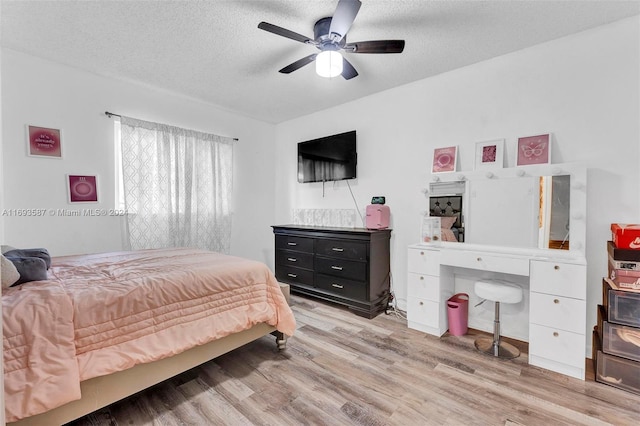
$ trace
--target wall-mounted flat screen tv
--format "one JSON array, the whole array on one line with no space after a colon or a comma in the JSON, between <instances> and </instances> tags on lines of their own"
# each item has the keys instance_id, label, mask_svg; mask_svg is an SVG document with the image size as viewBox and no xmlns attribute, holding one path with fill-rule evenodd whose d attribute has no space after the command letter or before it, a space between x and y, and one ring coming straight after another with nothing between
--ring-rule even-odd
<instances>
[{"instance_id":1,"label":"wall-mounted flat screen tv","mask_svg":"<svg viewBox=\"0 0 640 426\"><path fill-rule=\"evenodd\" d=\"M356 178L357 155L356 146L356 130L298 143L298 182L304 183L309 182L322 182L343 180Z\"/></svg>"}]
</instances>

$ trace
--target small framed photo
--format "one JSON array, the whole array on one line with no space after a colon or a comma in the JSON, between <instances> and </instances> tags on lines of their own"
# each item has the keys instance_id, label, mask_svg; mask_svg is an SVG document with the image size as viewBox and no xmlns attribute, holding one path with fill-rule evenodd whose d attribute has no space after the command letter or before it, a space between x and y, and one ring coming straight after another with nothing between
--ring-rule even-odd
<instances>
[{"instance_id":1,"label":"small framed photo","mask_svg":"<svg viewBox=\"0 0 640 426\"><path fill-rule=\"evenodd\" d=\"M551 164L551 134L541 134L541 135L522 137L518 139L517 149L516 166L532 165L537 164Z\"/></svg>"},{"instance_id":2,"label":"small framed photo","mask_svg":"<svg viewBox=\"0 0 640 426\"><path fill-rule=\"evenodd\" d=\"M93 203L98 202L98 193L97 176L93 175L67 175L69 203Z\"/></svg>"},{"instance_id":3,"label":"small framed photo","mask_svg":"<svg viewBox=\"0 0 640 426\"><path fill-rule=\"evenodd\" d=\"M422 219L421 229L421 233L420 244L439 244L441 241L441 217L434 217L425 215Z\"/></svg>"},{"instance_id":4,"label":"small framed photo","mask_svg":"<svg viewBox=\"0 0 640 426\"><path fill-rule=\"evenodd\" d=\"M498 169L504 167L504 139L496 139L498 140L493 140L476 143L475 160L474 170L479 170Z\"/></svg>"},{"instance_id":5,"label":"small framed photo","mask_svg":"<svg viewBox=\"0 0 640 426\"><path fill-rule=\"evenodd\" d=\"M27 147L29 156L33 156L55 158L62 158L61 136L62 132L61 129L57 129L27 125Z\"/></svg>"},{"instance_id":6,"label":"small framed photo","mask_svg":"<svg viewBox=\"0 0 640 426\"><path fill-rule=\"evenodd\" d=\"M452 172L457 170L457 146L452 146L450 147L438 148L434 149L434 153L432 167L432 173Z\"/></svg>"}]
</instances>

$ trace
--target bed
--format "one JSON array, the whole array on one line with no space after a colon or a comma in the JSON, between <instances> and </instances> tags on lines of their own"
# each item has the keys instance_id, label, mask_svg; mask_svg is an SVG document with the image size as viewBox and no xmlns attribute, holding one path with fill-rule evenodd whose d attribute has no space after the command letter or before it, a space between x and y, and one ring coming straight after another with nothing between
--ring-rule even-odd
<instances>
[{"instance_id":1,"label":"bed","mask_svg":"<svg viewBox=\"0 0 640 426\"><path fill-rule=\"evenodd\" d=\"M262 263L202 250L181 248L146 250L54 258L46 281L31 282L7 289L2 293L3 321L5 408L6 421L16 425L50 425L66 423L270 333L275 332L279 347L284 347L285 335L292 335L295 329L295 320L279 284L269 269Z\"/></svg>"}]
</instances>

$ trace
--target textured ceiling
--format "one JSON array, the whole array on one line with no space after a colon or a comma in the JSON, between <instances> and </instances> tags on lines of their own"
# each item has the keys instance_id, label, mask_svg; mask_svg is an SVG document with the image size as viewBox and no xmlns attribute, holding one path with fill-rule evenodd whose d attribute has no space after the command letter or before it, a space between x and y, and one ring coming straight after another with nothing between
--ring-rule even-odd
<instances>
[{"instance_id":1,"label":"textured ceiling","mask_svg":"<svg viewBox=\"0 0 640 426\"><path fill-rule=\"evenodd\" d=\"M365 0L348 35L348 42L381 39L406 39L406 46L403 54L385 55L346 54L361 75L347 82L343 78L326 79L316 76L312 64L288 75L278 73L279 68L317 51L313 47L257 29L258 22L266 21L312 38L314 22L333 13L338 0L174 1L26 1L0 0L1 46L107 76L138 82L205 101L235 112L267 122L276 123L318 111L381 91L640 13L640 1L481 1Z\"/></svg>"}]
</instances>

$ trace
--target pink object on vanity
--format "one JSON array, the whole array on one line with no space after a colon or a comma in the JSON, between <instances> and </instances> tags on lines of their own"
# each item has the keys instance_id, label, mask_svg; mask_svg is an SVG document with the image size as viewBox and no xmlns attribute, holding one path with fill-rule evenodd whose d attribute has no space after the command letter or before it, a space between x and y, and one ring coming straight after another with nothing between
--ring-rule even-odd
<instances>
[{"instance_id":1,"label":"pink object on vanity","mask_svg":"<svg viewBox=\"0 0 640 426\"><path fill-rule=\"evenodd\" d=\"M371 204L366 207L366 225L365 225L367 229L385 229L389 227L390 221L390 210L388 206L381 204Z\"/></svg>"}]
</instances>

